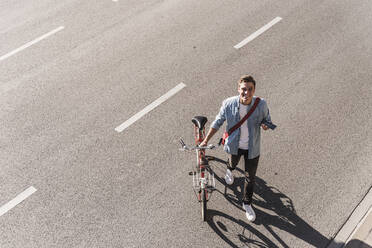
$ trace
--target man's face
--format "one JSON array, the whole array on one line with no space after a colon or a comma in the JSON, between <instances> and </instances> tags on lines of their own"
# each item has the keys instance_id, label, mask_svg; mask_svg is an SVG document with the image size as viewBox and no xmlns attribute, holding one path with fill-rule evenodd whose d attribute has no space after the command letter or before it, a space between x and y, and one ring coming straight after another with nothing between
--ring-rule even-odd
<instances>
[{"instance_id":1,"label":"man's face","mask_svg":"<svg viewBox=\"0 0 372 248\"><path fill-rule=\"evenodd\" d=\"M240 96L240 102L244 104L250 104L252 100L253 96L255 92L255 87L253 83L251 82L243 82L239 84L239 88L238 89Z\"/></svg>"}]
</instances>

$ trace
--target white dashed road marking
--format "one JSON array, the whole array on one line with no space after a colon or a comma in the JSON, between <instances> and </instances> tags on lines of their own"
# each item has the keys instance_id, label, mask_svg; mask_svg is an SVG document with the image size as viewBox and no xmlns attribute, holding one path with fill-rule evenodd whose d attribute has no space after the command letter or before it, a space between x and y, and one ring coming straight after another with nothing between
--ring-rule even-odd
<instances>
[{"instance_id":1,"label":"white dashed road marking","mask_svg":"<svg viewBox=\"0 0 372 248\"><path fill-rule=\"evenodd\" d=\"M64 26L61 26L37 38L32 41L29 42L14 50L0 57L0 61L2 61L19 52L31 46L48 37L64 29Z\"/></svg>"},{"instance_id":2,"label":"white dashed road marking","mask_svg":"<svg viewBox=\"0 0 372 248\"><path fill-rule=\"evenodd\" d=\"M283 19L280 17L276 17L270 22L258 30L242 41L236 45L235 44L234 48L238 49L242 47L260 35L277 23Z\"/></svg>"},{"instance_id":3,"label":"white dashed road marking","mask_svg":"<svg viewBox=\"0 0 372 248\"><path fill-rule=\"evenodd\" d=\"M119 126L114 129L118 132L121 132L131 125L132 124L141 118L146 114L174 95L185 87L186 87L186 85L182 83L180 83L175 87L153 102L142 110L136 114Z\"/></svg>"},{"instance_id":4,"label":"white dashed road marking","mask_svg":"<svg viewBox=\"0 0 372 248\"><path fill-rule=\"evenodd\" d=\"M1 216L13 208L24 200L35 192L38 191L33 187L32 186L30 187L18 195L12 200L7 203L0 208L0 216Z\"/></svg>"}]
</instances>

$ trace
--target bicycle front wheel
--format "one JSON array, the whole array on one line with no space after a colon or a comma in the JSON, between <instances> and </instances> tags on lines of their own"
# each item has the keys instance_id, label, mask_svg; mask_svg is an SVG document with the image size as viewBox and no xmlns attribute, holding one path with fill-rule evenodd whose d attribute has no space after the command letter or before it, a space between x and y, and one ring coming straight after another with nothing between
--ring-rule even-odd
<instances>
[{"instance_id":1,"label":"bicycle front wheel","mask_svg":"<svg viewBox=\"0 0 372 248\"><path fill-rule=\"evenodd\" d=\"M207 220L207 197L206 193L207 195L206 189L202 189L201 194L201 210L202 220L205 221Z\"/></svg>"}]
</instances>

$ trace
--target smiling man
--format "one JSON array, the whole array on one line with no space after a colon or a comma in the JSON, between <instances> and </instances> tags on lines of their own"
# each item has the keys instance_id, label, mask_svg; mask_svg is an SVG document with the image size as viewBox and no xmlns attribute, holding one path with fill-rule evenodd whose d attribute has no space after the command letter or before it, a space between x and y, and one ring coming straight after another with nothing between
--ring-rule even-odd
<instances>
[{"instance_id":1,"label":"smiling man","mask_svg":"<svg viewBox=\"0 0 372 248\"><path fill-rule=\"evenodd\" d=\"M267 130L267 126L261 123L264 121L271 122L268 107L265 100L254 96L256 83L252 76L248 75L243 75L238 82L238 96L231 97L223 101L222 106L215 120L211 125L206 137L200 146L206 146L211 138L215 134L225 121L227 122L226 129L229 133L224 145L224 150L231 155L230 164L226 170L225 180L228 185L232 185L234 181L233 171L239 162L241 156L244 156L245 172L245 180L243 196L243 207L246 212L247 219L252 222L255 220L256 216L252 206L252 199L256 173L260 154L260 141L261 133L260 128ZM237 124L247 116L249 116L243 123ZM251 114L247 115L249 111Z\"/></svg>"}]
</instances>

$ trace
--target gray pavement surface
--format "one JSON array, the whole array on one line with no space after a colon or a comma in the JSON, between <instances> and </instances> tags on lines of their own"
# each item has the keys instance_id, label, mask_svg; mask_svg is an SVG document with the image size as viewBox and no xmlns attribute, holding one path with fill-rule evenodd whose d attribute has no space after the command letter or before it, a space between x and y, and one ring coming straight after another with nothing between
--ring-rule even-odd
<instances>
[{"instance_id":1,"label":"gray pavement surface","mask_svg":"<svg viewBox=\"0 0 372 248\"><path fill-rule=\"evenodd\" d=\"M372 186L360 202L358 204L340 230L327 247L328 248L340 248L344 247L349 248L367 248L372 247Z\"/></svg>"},{"instance_id":2,"label":"gray pavement surface","mask_svg":"<svg viewBox=\"0 0 372 248\"><path fill-rule=\"evenodd\" d=\"M37 189L35 193L0 218L0 247L277 247L328 247L371 187L372 131L372 69L372 3L366 0L348 1L272 1L186 1L178 0L116 1L34 1L6 0L0 2L0 56L62 25L64 30L0 62L0 207L31 185ZM183 137L188 144L193 142L191 117L204 114L212 122L224 98L237 94L237 79L245 73L253 74L257 82L256 94L267 100L277 130L264 132L254 203L258 219L252 224L247 221L240 201L243 178L240 170L236 172L236 183L227 187L223 179L227 155L220 149L208 153L215 159L209 162L217 177L216 190L208 203L209 213L207 223L201 221L199 204L196 200L188 174L196 155L179 151L178 138ZM121 133L113 129L181 82L188 86ZM238 51L232 47L277 16L283 20ZM370 216L346 246L370 244ZM211 142L218 143L221 130Z\"/></svg>"},{"instance_id":3,"label":"gray pavement surface","mask_svg":"<svg viewBox=\"0 0 372 248\"><path fill-rule=\"evenodd\" d=\"M360 224L356 230L356 231L347 242L345 246L345 248L368 248L372 247L372 213L370 210L368 213Z\"/></svg>"}]
</instances>

